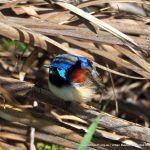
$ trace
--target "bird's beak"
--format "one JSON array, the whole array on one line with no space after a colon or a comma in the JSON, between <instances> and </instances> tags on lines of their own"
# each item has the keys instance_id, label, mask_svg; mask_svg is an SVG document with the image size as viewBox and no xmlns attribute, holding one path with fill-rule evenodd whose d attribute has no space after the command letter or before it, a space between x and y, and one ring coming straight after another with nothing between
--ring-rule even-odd
<instances>
[{"instance_id":1,"label":"bird's beak","mask_svg":"<svg viewBox=\"0 0 150 150\"><path fill-rule=\"evenodd\" d=\"M44 67L49 68L51 66L47 64L45 65L44 66Z\"/></svg>"}]
</instances>

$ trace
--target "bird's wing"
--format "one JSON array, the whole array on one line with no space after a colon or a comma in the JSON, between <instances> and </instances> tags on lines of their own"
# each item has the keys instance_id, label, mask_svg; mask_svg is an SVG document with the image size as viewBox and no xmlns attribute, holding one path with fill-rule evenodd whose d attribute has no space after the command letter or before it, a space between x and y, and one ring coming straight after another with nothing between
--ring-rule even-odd
<instances>
[{"instance_id":1,"label":"bird's wing","mask_svg":"<svg viewBox=\"0 0 150 150\"><path fill-rule=\"evenodd\" d=\"M97 88L97 92L98 92L102 93L103 91L104 89L105 91L105 87L103 83L101 78L100 77L99 73L96 71L96 67L92 64L92 65L89 69L90 74L89 72L88 77L94 84L95 84Z\"/></svg>"}]
</instances>

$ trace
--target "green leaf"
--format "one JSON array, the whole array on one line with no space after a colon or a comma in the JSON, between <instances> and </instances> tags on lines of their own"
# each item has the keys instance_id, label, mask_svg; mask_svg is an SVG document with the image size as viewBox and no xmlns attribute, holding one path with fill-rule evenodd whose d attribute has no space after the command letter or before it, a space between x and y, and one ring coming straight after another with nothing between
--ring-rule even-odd
<instances>
[{"instance_id":1,"label":"green leaf","mask_svg":"<svg viewBox=\"0 0 150 150\"><path fill-rule=\"evenodd\" d=\"M0 42L0 44L4 50L8 51L11 47L14 47L18 50L22 52L25 52L27 49L26 43L25 45L24 43L19 41L15 41L5 38L3 38Z\"/></svg>"},{"instance_id":2,"label":"green leaf","mask_svg":"<svg viewBox=\"0 0 150 150\"><path fill-rule=\"evenodd\" d=\"M99 123L102 116L100 115L98 116L97 116L95 120L90 126L88 129L88 131L85 135L80 144L78 148L78 150L86 150L89 145L90 141L91 142L93 135L94 134Z\"/></svg>"},{"instance_id":3,"label":"green leaf","mask_svg":"<svg viewBox=\"0 0 150 150\"><path fill-rule=\"evenodd\" d=\"M40 142L36 143L36 149L39 150L43 150L44 147L44 143Z\"/></svg>"},{"instance_id":4,"label":"green leaf","mask_svg":"<svg viewBox=\"0 0 150 150\"><path fill-rule=\"evenodd\" d=\"M10 47L15 45L15 42L9 39L6 38L2 38L4 39L0 41L0 44L5 51L8 51Z\"/></svg>"},{"instance_id":5,"label":"green leaf","mask_svg":"<svg viewBox=\"0 0 150 150\"><path fill-rule=\"evenodd\" d=\"M52 150L51 145L47 144L46 143L43 150Z\"/></svg>"},{"instance_id":6,"label":"green leaf","mask_svg":"<svg viewBox=\"0 0 150 150\"><path fill-rule=\"evenodd\" d=\"M28 49L27 48L26 44L24 44L24 43L19 41L15 41L16 50L17 49L21 51L24 52Z\"/></svg>"},{"instance_id":7,"label":"green leaf","mask_svg":"<svg viewBox=\"0 0 150 150\"><path fill-rule=\"evenodd\" d=\"M60 145L54 144L52 144L52 149L50 150L60 150Z\"/></svg>"},{"instance_id":8,"label":"green leaf","mask_svg":"<svg viewBox=\"0 0 150 150\"><path fill-rule=\"evenodd\" d=\"M80 144L77 149L78 150L87 150L88 145L89 146L91 145L89 145L96 130L96 128L97 128L101 118L102 118L102 114L98 115L95 120L96 121L93 121L91 125L89 127L87 132L84 136L81 142L80 143ZM102 111L106 110L107 107L110 101L109 99L106 104L103 106Z\"/></svg>"}]
</instances>

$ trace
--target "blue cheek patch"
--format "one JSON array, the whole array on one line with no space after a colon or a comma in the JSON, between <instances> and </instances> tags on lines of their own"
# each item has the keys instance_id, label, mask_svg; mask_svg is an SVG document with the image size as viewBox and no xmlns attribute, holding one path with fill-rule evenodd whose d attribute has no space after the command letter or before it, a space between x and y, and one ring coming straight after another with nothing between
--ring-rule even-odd
<instances>
[{"instance_id":1,"label":"blue cheek patch","mask_svg":"<svg viewBox=\"0 0 150 150\"><path fill-rule=\"evenodd\" d=\"M61 69L57 68L57 70L60 76L66 80L66 75L65 77L66 71Z\"/></svg>"}]
</instances>

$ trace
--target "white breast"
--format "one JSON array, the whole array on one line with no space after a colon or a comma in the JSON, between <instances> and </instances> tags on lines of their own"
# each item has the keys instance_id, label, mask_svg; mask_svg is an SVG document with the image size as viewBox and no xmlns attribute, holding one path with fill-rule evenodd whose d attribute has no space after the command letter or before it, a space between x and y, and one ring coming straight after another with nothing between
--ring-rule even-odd
<instances>
[{"instance_id":1,"label":"white breast","mask_svg":"<svg viewBox=\"0 0 150 150\"><path fill-rule=\"evenodd\" d=\"M81 103L81 102L85 102L90 101L93 97L93 96L95 93L94 87L92 86L88 87L90 86L86 87L88 86L78 86L80 85L72 86L65 86L61 88L59 88L49 82L48 83L49 88L54 95L66 101L77 101Z\"/></svg>"}]
</instances>

